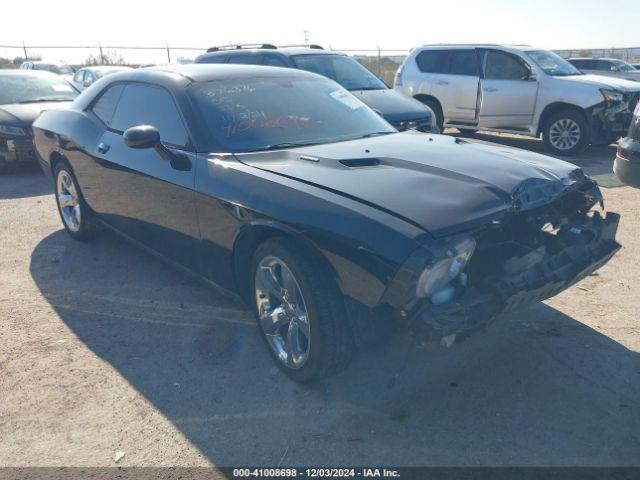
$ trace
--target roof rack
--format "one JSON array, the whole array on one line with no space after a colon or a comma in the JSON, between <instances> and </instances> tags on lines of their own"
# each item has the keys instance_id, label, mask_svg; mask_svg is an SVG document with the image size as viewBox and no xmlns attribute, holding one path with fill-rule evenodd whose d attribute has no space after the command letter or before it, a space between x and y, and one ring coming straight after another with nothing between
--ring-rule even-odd
<instances>
[{"instance_id":1,"label":"roof rack","mask_svg":"<svg viewBox=\"0 0 640 480\"><path fill-rule=\"evenodd\" d=\"M249 49L261 48L262 49L277 49L277 46L272 44L264 43L262 44L243 44L229 45L215 46L207 49L207 53L218 51L228 50Z\"/></svg>"},{"instance_id":2,"label":"roof rack","mask_svg":"<svg viewBox=\"0 0 640 480\"><path fill-rule=\"evenodd\" d=\"M287 45L279 45L279 48L300 47L314 49L324 50L325 49L321 46L316 44L291 44Z\"/></svg>"}]
</instances>

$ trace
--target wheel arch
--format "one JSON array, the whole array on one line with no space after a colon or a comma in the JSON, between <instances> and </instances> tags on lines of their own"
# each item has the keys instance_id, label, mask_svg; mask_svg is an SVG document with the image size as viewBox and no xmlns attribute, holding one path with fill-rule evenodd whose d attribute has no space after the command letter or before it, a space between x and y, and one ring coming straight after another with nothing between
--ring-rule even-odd
<instances>
[{"instance_id":1,"label":"wheel arch","mask_svg":"<svg viewBox=\"0 0 640 480\"><path fill-rule=\"evenodd\" d=\"M577 105L565 102L557 101L559 102L554 102L546 106L540 115L537 128L536 135L539 136L542 132L545 126L548 119L554 114L564 110L571 110L580 114L584 116L588 124L589 124L585 109Z\"/></svg>"},{"instance_id":2,"label":"wheel arch","mask_svg":"<svg viewBox=\"0 0 640 480\"><path fill-rule=\"evenodd\" d=\"M237 235L233 244L232 259L233 276L236 290L245 301L250 300L251 266L253 253L260 244L269 239L277 237L287 238L294 241L305 249L311 255L320 260L334 278L338 278L337 273L328 260L322 253L320 248L304 235L290 226L269 220L259 220L246 225Z\"/></svg>"}]
</instances>

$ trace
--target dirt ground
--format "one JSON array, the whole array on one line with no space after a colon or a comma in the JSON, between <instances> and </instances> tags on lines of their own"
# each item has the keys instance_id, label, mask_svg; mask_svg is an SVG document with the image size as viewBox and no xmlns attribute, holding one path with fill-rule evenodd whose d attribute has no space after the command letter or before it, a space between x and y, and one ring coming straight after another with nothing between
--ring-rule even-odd
<instances>
[{"instance_id":1,"label":"dirt ground","mask_svg":"<svg viewBox=\"0 0 640 480\"><path fill-rule=\"evenodd\" d=\"M303 387L290 382L272 365L249 311L106 232L90 244L75 243L62 230L48 182L37 170L0 176L0 466L113 466L117 466L282 465L449 465L640 466L640 189L604 188L607 209L622 213L619 240L624 248L600 271L552 300L502 318L491 329L447 350L441 347L419 348L402 331L384 340L374 351L364 352L346 372L313 386ZM612 147L593 150L574 161L611 184ZM537 141L480 135L488 139L535 150L541 147Z\"/></svg>"}]
</instances>

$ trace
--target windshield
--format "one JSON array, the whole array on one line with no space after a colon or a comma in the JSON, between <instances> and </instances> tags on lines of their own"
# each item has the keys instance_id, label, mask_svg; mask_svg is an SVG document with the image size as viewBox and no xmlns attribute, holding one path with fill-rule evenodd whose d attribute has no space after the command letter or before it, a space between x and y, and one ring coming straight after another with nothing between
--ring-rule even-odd
<instances>
[{"instance_id":1,"label":"windshield","mask_svg":"<svg viewBox=\"0 0 640 480\"><path fill-rule=\"evenodd\" d=\"M36 70L40 70L49 71L58 74L73 74L74 72L70 66L66 65L42 64L34 64L33 69Z\"/></svg>"},{"instance_id":2,"label":"windshield","mask_svg":"<svg viewBox=\"0 0 640 480\"><path fill-rule=\"evenodd\" d=\"M582 75L582 72L566 60L555 53L550 51L527 51L526 54L547 74L553 76L559 76Z\"/></svg>"},{"instance_id":3,"label":"windshield","mask_svg":"<svg viewBox=\"0 0 640 480\"><path fill-rule=\"evenodd\" d=\"M79 93L66 81L62 78L46 74L39 75L27 74L11 74L9 75L0 75L0 104L25 103L43 101L52 101L73 100Z\"/></svg>"},{"instance_id":4,"label":"windshield","mask_svg":"<svg viewBox=\"0 0 640 480\"><path fill-rule=\"evenodd\" d=\"M381 80L354 59L345 55L321 54L314 55L310 54L292 56L291 58L298 68L322 75L336 81L341 85L348 90L379 90L388 88Z\"/></svg>"},{"instance_id":5,"label":"windshield","mask_svg":"<svg viewBox=\"0 0 640 480\"><path fill-rule=\"evenodd\" d=\"M619 70L625 72L636 71L634 67L633 67L629 64L623 61L619 60L616 60L612 62Z\"/></svg>"},{"instance_id":6,"label":"windshield","mask_svg":"<svg viewBox=\"0 0 640 480\"><path fill-rule=\"evenodd\" d=\"M194 84L189 93L216 142L229 152L244 152L334 142L396 132L387 122L351 94L332 81L320 78L264 77L215 81Z\"/></svg>"}]
</instances>

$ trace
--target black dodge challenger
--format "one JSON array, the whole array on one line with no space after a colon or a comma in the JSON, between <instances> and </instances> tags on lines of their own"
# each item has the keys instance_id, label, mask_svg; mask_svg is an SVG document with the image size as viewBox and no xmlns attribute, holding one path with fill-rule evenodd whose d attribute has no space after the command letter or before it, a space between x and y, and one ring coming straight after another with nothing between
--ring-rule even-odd
<instances>
[{"instance_id":1,"label":"black dodge challenger","mask_svg":"<svg viewBox=\"0 0 640 480\"><path fill-rule=\"evenodd\" d=\"M132 241L252 303L264 338L277 364L295 381L309 381L342 368L377 319L405 319L431 338L449 343L456 335L483 326L502 311L551 297L605 264L620 247L615 239L619 216L613 213L602 214L593 207L603 206L599 187L574 165L536 154L438 135L398 131L335 82L305 71L253 66L197 65L150 68L115 74L96 82L75 100L68 110L43 112L33 127L38 156L44 171L53 178L60 215L67 232L77 240L86 240L97 220Z\"/></svg>"}]
</instances>

